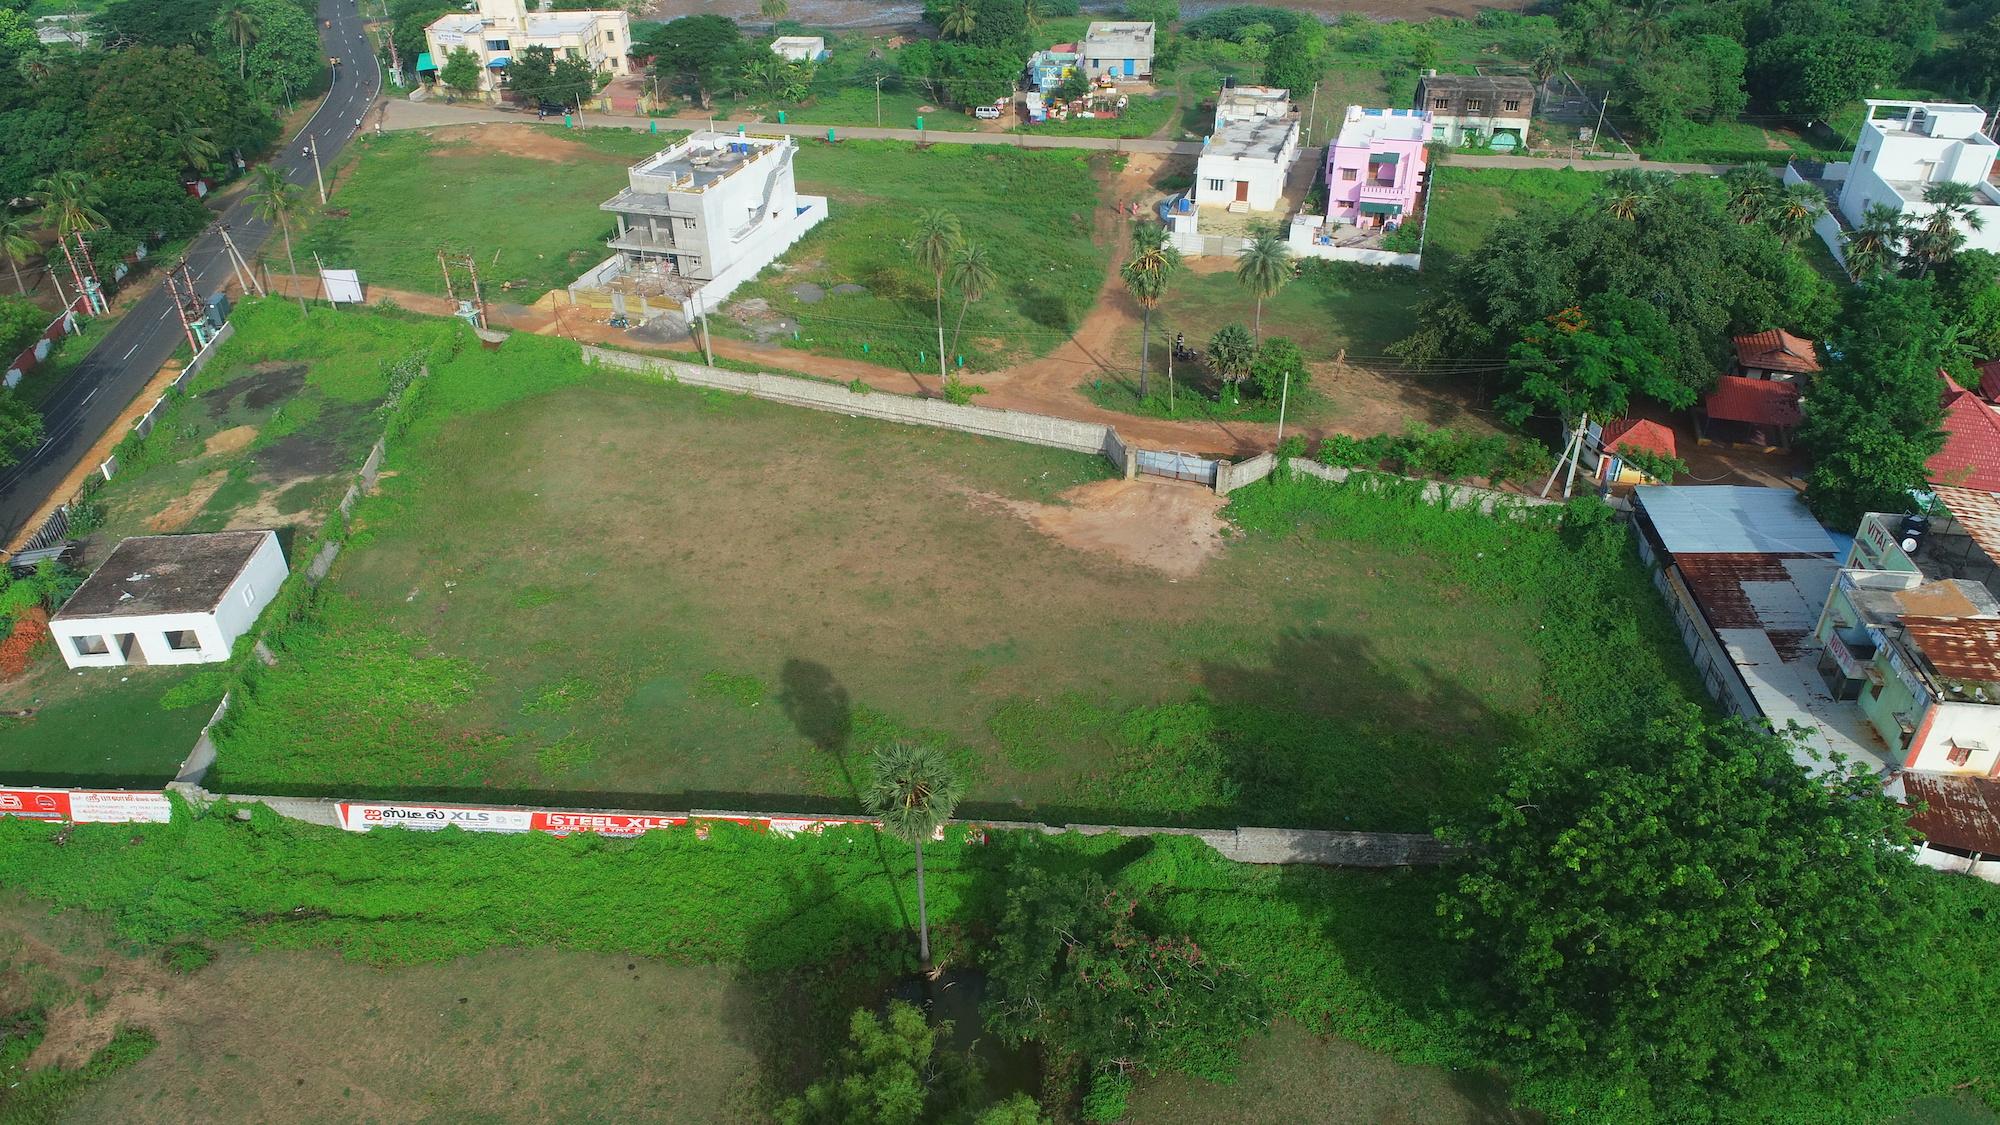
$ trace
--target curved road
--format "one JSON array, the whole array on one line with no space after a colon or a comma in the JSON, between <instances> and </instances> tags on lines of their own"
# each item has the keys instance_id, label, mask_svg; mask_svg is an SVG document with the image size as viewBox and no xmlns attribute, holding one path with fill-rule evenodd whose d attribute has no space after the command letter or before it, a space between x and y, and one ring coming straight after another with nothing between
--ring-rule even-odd
<instances>
[{"instance_id":1,"label":"curved road","mask_svg":"<svg viewBox=\"0 0 2000 1125\"><path fill-rule=\"evenodd\" d=\"M5 542L29 519L181 345L185 335L161 280L124 315L43 405L46 442L0 475L0 542ZM320 0L323 53L342 60L326 98L296 136L286 139L272 160L289 181L304 187L310 200L318 199L312 157L306 154L307 144L317 145L324 166L358 130L381 87L379 64L367 40L354 0ZM244 193L188 247L188 263L198 294L204 297L224 286L233 276L217 228L228 226L240 252L253 261L271 231L255 217Z\"/></svg>"}]
</instances>

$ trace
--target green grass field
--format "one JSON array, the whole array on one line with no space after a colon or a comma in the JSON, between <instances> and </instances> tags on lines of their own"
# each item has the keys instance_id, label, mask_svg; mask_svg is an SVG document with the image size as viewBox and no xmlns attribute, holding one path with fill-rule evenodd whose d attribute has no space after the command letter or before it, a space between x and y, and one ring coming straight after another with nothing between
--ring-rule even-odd
<instances>
[{"instance_id":1,"label":"green grass field","mask_svg":"<svg viewBox=\"0 0 2000 1125\"><path fill-rule=\"evenodd\" d=\"M328 266L357 268L364 283L442 295L443 283L436 251L443 245L477 254L487 299L497 300L511 288L528 300L567 283L609 254L603 242L613 233L613 218L597 206L626 184L628 165L667 144L670 137L613 129L565 130L558 126L492 126L533 140L496 150L482 139L439 139L417 131L356 138L357 166L336 185L330 206L349 211L348 217L318 216L294 249L308 271L311 252L319 252ZM273 270L286 269L282 253L273 243L266 256ZM518 155L522 147L541 155Z\"/></svg>"},{"instance_id":2,"label":"green grass field","mask_svg":"<svg viewBox=\"0 0 2000 1125\"><path fill-rule=\"evenodd\" d=\"M733 305L757 298L800 325L800 339L782 341L812 352L858 358L914 370L936 369L932 278L917 265L909 248L921 209L939 207L958 216L966 240L987 250L997 280L990 292L967 312L959 348L971 370L988 369L1053 348L1080 324L1102 282L1108 259L1090 238L1099 189L1095 159L1075 151L948 145L920 148L902 142L806 142L797 159L798 190L830 197L829 218L790 250L778 267L737 291ZM807 281L828 290L840 284L859 284L868 292L803 303L791 290ZM947 294L947 345L958 312ZM719 316L717 331L747 334Z\"/></svg>"},{"instance_id":3,"label":"green grass field","mask_svg":"<svg viewBox=\"0 0 2000 1125\"><path fill-rule=\"evenodd\" d=\"M0 685L0 710L33 709L31 719L0 717L0 785L158 788L172 779L213 710L217 698L208 698L206 704L167 709L162 698L188 677L184 669L150 668L68 670L51 646L44 646L34 666L20 679Z\"/></svg>"},{"instance_id":4,"label":"green grass field","mask_svg":"<svg viewBox=\"0 0 2000 1125\"><path fill-rule=\"evenodd\" d=\"M1436 270L1452 257L1473 250L1494 226L1536 203L1581 204L1602 184L1602 174L1561 169L1473 169L1447 164L1433 171L1426 229L1425 270Z\"/></svg>"}]
</instances>

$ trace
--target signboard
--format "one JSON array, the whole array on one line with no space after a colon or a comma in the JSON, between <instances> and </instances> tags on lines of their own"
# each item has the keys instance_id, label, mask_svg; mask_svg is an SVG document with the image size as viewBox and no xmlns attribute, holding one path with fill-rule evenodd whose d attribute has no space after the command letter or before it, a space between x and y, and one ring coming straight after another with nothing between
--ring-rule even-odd
<instances>
[{"instance_id":1,"label":"signboard","mask_svg":"<svg viewBox=\"0 0 2000 1125\"><path fill-rule=\"evenodd\" d=\"M362 288L355 270L322 268L320 272L325 292L329 302L336 304L343 302L359 304L364 300Z\"/></svg>"},{"instance_id":2,"label":"signboard","mask_svg":"<svg viewBox=\"0 0 2000 1125\"><path fill-rule=\"evenodd\" d=\"M1826 649L1847 679L1856 680L1863 678L1863 673L1859 664L1836 630L1828 634Z\"/></svg>"},{"instance_id":3,"label":"signboard","mask_svg":"<svg viewBox=\"0 0 2000 1125\"><path fill-rule=\"evenodd\" d=\"M687 817L645 814L562 812L537 810L531 813L530 830L565 836L574 832L589 832L607 836L630 837L641 835L647 831L677 827L688 823Z\"/></svg>"},{"instance_id":4,"label":"signboard","mask_svg":"<svg viewBox=\"0 0 2000 1125\"><path fill-rule=\"evenodd\" d=\"M30 819L79 823L168 823L171 818L171 804L164 792L21 789L0 789L0 816L15 816Z\"/></svg>"},{"instance_id":5,"label":"signboard","mask_svg":"<svg viewBox=\"0 0 2000 1125\"><path fill-rule=\"evenodd\" d=\"M350 831L369 831L376 827L390 826L430 831L451 827L474 831L518 833L530 831L532 815L528 810L489 809L453 806L356 803L341 802L336 806L340 827Z\"/></svg>"},{"instance_id":6,"label":"signboard","mask_svg":"<svg viewBox=\"0 0 2000 1125\"><path fill-rule=\"evenodd\" d=\"M343 802L336 804L339 826L350 831L367 832L379 827L399 827L431 832L453 826L468 831L511 833L539 832L560 835L583 832L616 837L635 837L651 831L682 827L692 822L705 834L707 824L726 822L787 836L819 832L831 827L877 824L870 819L844 817L726 816L692 818L684 814L633 813L406 804Z\"/></svg>"}]
</instances>

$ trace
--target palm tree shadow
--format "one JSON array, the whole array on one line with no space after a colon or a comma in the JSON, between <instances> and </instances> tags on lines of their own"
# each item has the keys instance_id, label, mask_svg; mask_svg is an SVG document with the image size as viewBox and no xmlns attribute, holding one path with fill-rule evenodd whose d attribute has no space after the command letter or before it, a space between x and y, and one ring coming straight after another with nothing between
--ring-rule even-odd
<instances>
[{"instance_id":1,"label":"palm tree shadow","mask_svg":"<svg viewBox=\"0 0 2000 1125\"><path fill-rule=\"evenodd\" d=\"M852 759L853 711L850 695L824 664L792 657L781 667L778 703L799 734L831 759L857 812L864 806L863 797ZM872 841L884 874L893 886L899 918L905 931L913 931L915 927L886 853L886 845L879 832Z\"/></svg>"}]
</instances>

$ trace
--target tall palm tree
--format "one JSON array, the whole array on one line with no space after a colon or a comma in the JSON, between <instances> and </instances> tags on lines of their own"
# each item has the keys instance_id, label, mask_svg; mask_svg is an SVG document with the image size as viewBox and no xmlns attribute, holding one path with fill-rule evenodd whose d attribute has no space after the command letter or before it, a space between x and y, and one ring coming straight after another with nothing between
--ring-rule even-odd
<instances>
[{"instance_id":1,"label":"tall palm tree","mask_svg":"<svg viewBox=\"0 0 2000 1125\"><path fill-rule=\"evenodd\" d=\"M56 231L59 236L66 239L69 235L106 226L107 222L101 211L102 202L93 185L83 173L73 170L62 170L37 180L29 197L40 209L44 225Z\"/></svg>"},{"instance_id":2,"label":"tall palm tree","mask_svg":"<svg viewBox=\"0 0 2000 1125\"><path fill-rule=\"evenodd\" d=\"M244 80L246 75L248 46L257 42L261 36L261 20L256 11L243 0L230 0L220 13L224 29L239 48L239 81Z\"/></svg>"},{"instance_id":3,"label":"tall palm tree","mask_svg":"<svg viewBox=\"0 0 2000 1125\"><path fill-rule=\"evenodd\" d=\"M1121 268L1121 276L1134 299L1142 309L1142 358L1138 391L1141 401L1147 397L1149 388L1149 345L1151 316L1164 297L1173 274L1183 266L1181 255L1167 240L1165 227L1145 223L1134 230L1134 253Z\"/></svg>"},{"instance_id":4,"label":"tall palm tree","mask_svg":"<svg viewBox=\"0 0 2000 1125\"><path fill-rule=\"evenodd\" d=\"M1727 209L1740 223L1747 224L1764 217L1777 185L1768 168L1754 165L1745 165L1729 169L1721 178L1727 193Z\"/></svg>"},{"instance_id":5,"label":"tall palm tree","mask_svg":"<svg viewBox=\"0 0 2000 1125\"><path fill-rule=\"evenodd\" d=\"M1654 173L1636 169L1623 169L1605 175L1605 188L1600 195L1607 213L1623 221L1635 221L1673 178L1670 173Z\"/></svg>"},{"instance_id":6,"label":"tall palm tree","mask_svg":"<svg viewBox=\"0 0 2000 1125\"><path fill-rule=\"evenodd\" d=\"M1872 204L1865 209L1861 225L1846 234L1843 248L1845 261L1850 274L1856 281L1896 267L1911 232L1909 221L1898 209L1886 204Z\"/></svg>"},{"instance_id":7,"label":"tall palm tree","mask_svg":"<svg viewBox=\"0 0 2000 1125\"><path fill-rule=\"evenodd\" d=\"M977 244L963 244L953 253L951 265L951 279L961 296L961 305L952 336L950 354L957 354L963 321L970 304L981 299L997 278L997 271L985 247Z\"/></svg>"},{"instance_id":8,"label":"tall palm tree","mask_svg":"<svg viewBox=\"0 0 2000 1125\"><path fill-rule=\"evenodd\" d=\"M1536 93L1537 99L1543 94L1550 79L1562 70L1565 60L1565 47L1559 39L1551 39L1538 49L1532 59L1531 68L1537 82Z\"/></svg>"},{"instance_id":9,"label":"tall palm tree","mask_svg":"<svg viewBox=\"0 0 2000 1125\"><path fill-rule=\"evenodd\" d=\"M869 812L880 820L885 831L911 844L915 851L921 966L927 975L932 967L929 941L922 844L947 822L963 793L963 782L947 756L935 747L896 743L877 751L872 763L872 778L864 798Z\"/></svg>"},{"instance_id":10,"label":"tall palm tree","mask_svg":"<svg viewBox=\"0 0 2000 1125\"><path fill-rule=\"evenodd\" d=\"M940 32L944 37L963 40L969 38L976 24L977 15L976 8L972 0L957 0L945 11L940 25Z\"/></svg>"},{"instance_id":11,"label":"tall palm tree","mask_svg":"<svg viewBox=\"0 0 2000 1125\"><path fill-rule=\"evenodd\" d=\"M1954 257L1968 240L1965 231L1983 230L1983 218L1975 211L1976 190L1972 184L1950 181L1928 183L1923 192L1924 201L1934 208L1927 218L1909 234L1909 256L1917 265L1919 278L1926 276L1932 269Z\"/></svg>"},{"instance_id":12,"label":"tall palm tree","mask_svg":"<svg viewBox=\"0 0 2000 1125\"><path fill-rule=\"evenodd\" d=\"M1669 35L1668 18L1672 0L1639 0L1638 4L1627 14L1625 28L1625 39L1628 49L1640 54L1654 51L1665 45Z\"/></svg>"},{"instance_id":13,"label":"tall palm tree","mask_svg":"<svg viewBox=\"0 0 2000 1125\"><path fill-rule=\"evenodd\" d=\"M1276 230L1266 227L1257 231L1239 259L1237 279L1253 293L1255 299L1254 340L1261 344L1261 305L1263 300L1280 290L1291 277L1291 257L1289 247Z\"/></svg>"},{"instance_id":14,"label":"tall palm tree","mask_svg":"<svg viewBox=\"0 0 2000 1125\"><path fill-rule=\"evenodd\" d=\"M177 155L190 170L199 175L208 171L219 154L219 148L211 138L211 130L197 122L184 112L176 111L173 118L171 135Z\"/></svg>"},{"instance_id":15,"label":"tall palm tree","mask_svg":"<svg viewBox=\"0 0 2000 1125\"><path fill-rule=\"evenodd\" d=\"M289 229L304 211L302 190L286 180L281 169L271 164L264 164L257 167L254 175L250 200L257 216L279 226L283 235L289 268L294 286L298 285L298 273ZM302 315L307 315L301 288L295 293Z\"/></svg>"},{"instance_id":16,"label":"tall palm tree","mask_svg":"<svg viewBox=\"0 0 2000 1125\"><path fill-rule=\"evenodd\" d=\"M19 269L38 249L37 244L29 235L35 224L32 216L14 214L0 206L0 257L7 260L19 293L25 297L26 291Z\"/></svg>"},{"instance_id":17,"label":"tall palm tree","mask_svg":"<svg viewBox=\"0 0 2000 1125\"><path fill-rule=\"evenodd\" d=\"M1811 184L1801 183L1786 186L1772 195L1763 214L1764 220L1786 246L1795 245L1810 233L1827 208L1826 196Z\"/></svg>"},{"instance_id":18,"label":"tall palm tree","mask_svg":"<svg viewBox=\"0 0 2000 1125\"><path fill-rule=\"evenodd\" d=\"M947 376L944 354L945 344L942 323L942 286L954 255L963 242L961 223L956 215L944 209L932 208L919 215L916 237L912 249L918 263L934 277L934 310L936 319L939 371L941 379Z\"/></svg>"}]
</instances>

